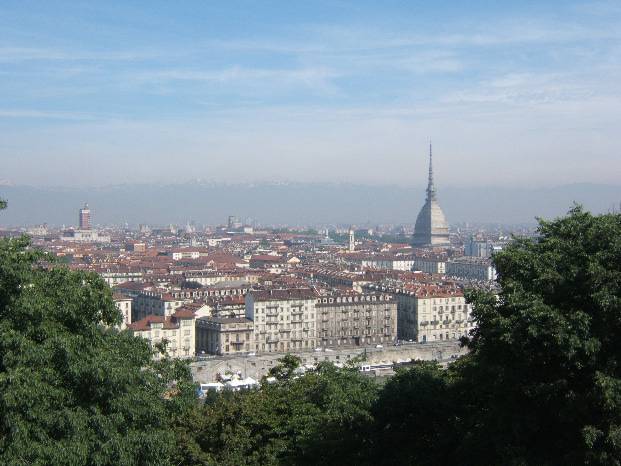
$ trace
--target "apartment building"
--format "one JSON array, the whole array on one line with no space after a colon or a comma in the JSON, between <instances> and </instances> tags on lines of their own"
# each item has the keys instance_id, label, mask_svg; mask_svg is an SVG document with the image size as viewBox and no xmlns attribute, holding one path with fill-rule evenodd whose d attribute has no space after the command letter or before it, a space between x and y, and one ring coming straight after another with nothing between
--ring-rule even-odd
<instances>
[{"instance_id":1,"label":"apartment building","mask_svg":"<svg viewBox=\"0 0 621 466\"><path fill-rule=\"evenodd\" d=\"M436 341L457 339L468 334L475 326L471 313L471 305L466 303L465 298L461 289L451 285L443 285L423 284L406 286L398 289L386 290L394 293L397 300L398 313L397 326L399 339L417 341L422 343Z\"/></svg>"},{"instance_id":2,"label":"apartment building","mask_svg":"<svg viewBox=\"0 0 621 466\"><path fill-rule=\"evenodd\" d=\"M158 344L164 344L167 355L174 358L193 358L196 352L195 317L193 311L178 311L168 316L154 315L149 315L138 321L128 324L128 328L134 335L146 339L153 348ZM160 353L156 352L155 357L157 359L161 357Z\"/></svg>"},{"instance_id":3,"label":"apartment building","mask_svg":"<svg viewBox=\"0 0 621 466\"><path fill-rule=\"evenodd\" d=\"M416 271L420 271L425 273L438 274L442 274L446 273L446 257L440 256L420 256L414 258L412 270Z\"/></svg>"},{"instance_id":4,"label":"apartment building","mask_svg":"<svg viewBox=\"0 0 621 466\"><path fill-rule=\"evenodd\" d=\"M397 336L397 302L393 295L382 293L366 293L362 294L348 294L317 297L316 306L318 344L325 347L332 346L382 344L394 342Z\"/></svg>"},{"instance_id":5,"label":"apartment building","mask_svg":"<svg viewBox=\"0 0 621 466\"><path fill-rule=\"evenodd\" d=\"M351 255L347 257L348 261L353 262L359 265L363 268L381 269L405 271L411 271L414 266L414 260L411 256L381 255Z\"/></svg>"},{"instance_id":6,"label":"apartment building","mask_svg":"<svg viewBox=\"0 0 621 466\"><path fill-rule=\"evenodd\" d=\"M199 355L203 352L210 354L223 355L232 355L246 353L254 351L254 324L251 320L244 318L232 318L210 317L196 320L196 350Z\"/></svg>"},{"instance_id":7,"label":"apartment building","mask_svg":"<svg viewBox=\"0 0 621 466\"><path fill-rule=\"evenodd\" d=\"M155 316L168 317L173 314L175 310L183 305L187 302L193 301L188 298L175 297L169 293L158 290L149 291L145 290L133 296L132 307L132 322L138 321L148 316Z\"/></svg>"},{"instance_id":8,"label":"apartment building","mask_svg":"<svg viewBox=\"0 0 621 466\"><path fill-rule=\"evenodd\" d=\"M118 327L120 331L126 329L128 325L133 321L131 319L132 315L132 298L128 296L118 293L113 293L113 300L118 310L121 312L122 320Z\"/></svg>"},{"instance_id":9,"label":"apartment building","mask_svg":"<svg viewBox=\"0 0 621 466\"><path fill-rule=\"evenodd\" d=\"M446 274L452 276L468 280L491 281L496 279L496 271L492 264L491 259L483 257L465 256L463 257L455 258L448 262L446 268Z\"/></svg>"},{"instance_id":10,"label":"apartment building","mask_svg":"<svg viewBox=\"0 0 621 466\"><path fill-rule=\"evenodd\" d=\"M317 342L316 325L316 313L315 306L317 295L312 289L272 289L266 290L250 291L246 297L246 318L254 321L254 337L253 352L283 352L314 348Z\"/></svg>"},{"instance_id":11,"label":"apartment building","mask_svg":"<svg viewBox=\"0 0 621 466\"><path fill-rule=\"evenodd\" d=\"M256 274L233 272L209 271L192 271L184 274L187 281L198 283L203 286L210 286L225 282L231 282L236 283L241 282L256 283L260 275Z\"/></svg>"}]
</instances>

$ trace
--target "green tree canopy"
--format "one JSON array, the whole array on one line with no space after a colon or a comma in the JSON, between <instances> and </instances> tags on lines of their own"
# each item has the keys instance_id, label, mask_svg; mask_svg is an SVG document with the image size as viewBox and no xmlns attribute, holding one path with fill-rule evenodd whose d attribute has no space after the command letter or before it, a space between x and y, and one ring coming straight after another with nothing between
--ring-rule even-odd
<instances>
[{"instance_id":1,"label":"green tree canopy","mask_svg":"<svg viewBox=\"0 0 621 466\"><path fill-rule=\"evenodd\" d=\"M205 404L178 433L184 464L253 465L302 464L354 464L363 452L357 448L363 441L364 428L371 420L370 409L377 395L377 386L374 381L361 375L355 369L339 369L328 363L320 363L316 370L299 377L292 377L295 360L291 357L283 360L280 369L274 372L285 376L275 383L264 382L259 390L232 392L226 391L207 400Z\"/></svg>"},{"instance_id":2,"label":"green tree canopy","mask_svg":"<svg viewBox=\"0 0 621 466\"><path fill-rule=\"evenodd\" d=\"M151 349L145 341L111 328L120 318L108 286L96 274L70 271L63 267L45 268L39 265L45 257L43 253L31 249L27 237L0 240L0 464L76 464L167 464L176 450L171 426L191 401L193 391L187 365L171 361L153 362Z\"/></svg>"},{"instance_id":3,"label":"green tree canopy","mask_svg":"<svg viewBox=\"0 0 621 466\"><path fill-rule=\"evenodd\" d=\"M517 241L494 259L502 291L497 298L485 293L471 294L478 326L468 344L471 354L455 368L456 386L467 400L472 398L472 410L466 431L472 439L463 445L482 458L483 450L494 453L490 460L497 463L558 464L619 464L621 457L621 352L618 347L621 336L621 214L594 216L575 206L566 217L549 222L541 220L538 239Z\"/></svg>"}]
</instances>

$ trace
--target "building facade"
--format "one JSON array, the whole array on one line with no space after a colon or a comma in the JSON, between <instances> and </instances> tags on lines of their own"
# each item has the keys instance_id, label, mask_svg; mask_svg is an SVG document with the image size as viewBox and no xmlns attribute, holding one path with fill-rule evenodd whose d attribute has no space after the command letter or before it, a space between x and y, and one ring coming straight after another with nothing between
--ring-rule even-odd
<instances>
[{"instance_id":1,"label":"building facade","mask_svg":"<svg viewBox=\"0 0 621 466\"><path fill-rule=\"evenodd\" d=\"M244 318L229 318L212 317L196 319L196 349L198 354L205 353L219 355L233 355L247 353L254 351L254 324L251 320Z\"/></svg>"},{"instance_id":2,"label":"building facade","mask_svg":"<svg viewBox=\"0 0 621 466\"><path fill-rule=\"evenodd\" d=\"M177 312L167 317L161 316L150 315L136 322L131 323L127 328L136 336L146 339L153 348L159 344L165 347L165 353L169 356L175 358L191 358L195 356L196 350L195 317L192 312ZM155 352L154 358L158 359L163 356L158 352Z\"/></svg>"},{"instance_id":3,"label":"building facade","mask_svg":"<svg viewBox=\"0 0 621 466\"><path fill-rule=\"evenodd\" d=\"M121 314L122 320L118 327L121 331L122 330L126 329L128 325L132 323L132 298L128 296L117 293L113 293L113 300L117 308Z\"/></svg>"},{"instance_id":4,"label":"building facade","mask_svg":"<svg viewBox=\"0 0 621 466\"><path fill-rule=\"evenodd\" d=\"M90 211L88 204L85 204L83 208L79 210L79 229L82 230L91 230Z\"/></svg>"},{"instance_id":5,"label":"building facade","mask_svg":"<svg viewBox=\"0 0 621 466\"><path fill-rule=\"evenodd\" d=\"M492 281L496 279L496 271L492 264L491 259L483 257L466 256L453 259L447 263L446 275L452 276L467 280L484 281Z\"/></svg>"},{"instance_id":6,"label":"building facade","mask_svg":"<svg viewBox=\"0 0 621 466\"><path fill-rule=\"evenodd\" d=\"M314 348L317 341L315 304L317 297L316 293L310 289L269 289L271 290L250 291L246 297L246 318L254 321L254 352L283 352Z\"/></svg>"},{"instance_id":7,"label":"building facade","mask_svg":"<svg viewBox=\"0 0 621 466\"><path fill-rule=\"evenodd\" d=\"M414 271L420 271L425 273L436 274L446 274L446 259L442 257L436 257L430 256L428 257L417 257L414 259L413 268Z\"/></svg>"},{"instance_id":8,"label":"building facade","mask_svg":"<svg viewBox=\"0 0 621 466\"><path fill-rule=\"evenodd\" d=\"M324 347L354 345L383 344L394 342L397 336L397 303L395 298L389 294L364 293L364 294L325 296L317 298L316 309L318 344Z\"/></svg>"},{"instance_id":9,"label":"building facade","mask_svg":"<svg viewBox=\"0 0 621 466\"><path fill-rule=\"evenodd\" d=\"M394 290L398 304L398 329L399 339L416 341L420 343L457 339L467 335L474 328L475 324L471 314L471 305L466 303L462 290L451 286L427 285L422 285L411 288Z\"/></svg>"}]
</instances>

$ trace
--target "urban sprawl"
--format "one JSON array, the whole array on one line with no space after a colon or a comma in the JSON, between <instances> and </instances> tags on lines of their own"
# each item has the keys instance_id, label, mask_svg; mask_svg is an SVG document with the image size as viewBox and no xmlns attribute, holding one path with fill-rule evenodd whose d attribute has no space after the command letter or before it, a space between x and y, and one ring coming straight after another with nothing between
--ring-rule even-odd
<instances>
[{"instance_id":1,"label":"urban sprawl","mask_svg":"<svg viewBox=\"0 0 621 466\"><path fill-rule=\"evenodd\" d=\"M195 379L208 385L227 381L241 385L264 375L284 353L296 353L307 366L326 359L340 365L363 353L367 362L359 363L362 371L416 358L441 360L457 356L462 350L458 341L475 327L470 305L465 301L464 290L473 287L494 288L495 271L490 257L510 240L506 232L466 228L450 229L436 197L430 149L428 183L425 202L412 229L344 225L315 230L260 228L230 216L225 226L198 228L190 223L185 227L94 228L88 204L79 210L79 227L57 230L42 226L28 229L34 244L52 253L71 268L96 272L113 288L113 298L123 317L119 326L161 348L154 357L191 358ZM388 236L408 239L401 242L382 240Z\"/></svg>"}]
</instances>

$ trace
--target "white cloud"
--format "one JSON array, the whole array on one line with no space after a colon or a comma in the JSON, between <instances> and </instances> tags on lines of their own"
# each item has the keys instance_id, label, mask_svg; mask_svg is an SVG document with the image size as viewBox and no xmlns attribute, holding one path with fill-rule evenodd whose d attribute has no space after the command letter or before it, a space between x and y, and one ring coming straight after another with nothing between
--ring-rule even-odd
<instances>
[{"instance_id":1,"label":"white cloud","mask_svg":"<svg viewBox=\"0 0 621 466\"><path fill-rule=\"evenodd\" d=\"M76 112L70 112L50 111L31 109L0 109L0 118L20 119L24 118L31 119L44 119L65 120L88 121L99 120L101 117L84 113Z\"/></svg>"}]
</instances>

